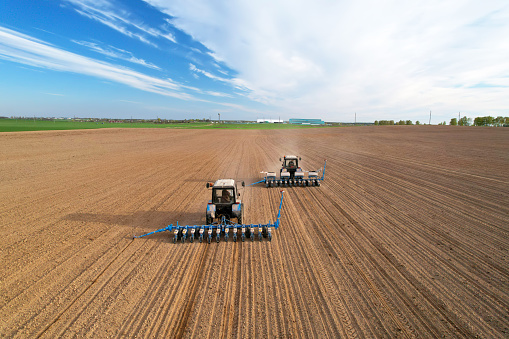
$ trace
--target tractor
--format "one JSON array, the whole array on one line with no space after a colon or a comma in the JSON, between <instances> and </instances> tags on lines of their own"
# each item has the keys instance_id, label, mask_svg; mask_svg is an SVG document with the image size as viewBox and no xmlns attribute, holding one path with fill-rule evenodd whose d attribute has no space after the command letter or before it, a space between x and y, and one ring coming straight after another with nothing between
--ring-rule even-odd
<instances>
[{"instance_id":1,"label":"tractor","mask_svg":"<svg viewBox=\"0 0 509 339\"><path fill-rule=\"evenodd\" d=\"M320 186L320 182L324 180L325 174L326 160L323 168L315 171L304 171L299 165L300 157L293 155L286 155L279 161L282 161L282 166L280 170L280 177L277 179L277 172L260 172L266 175L262 180L250 184L249 186L264 183L266 187L289 186ZM317 176L320 171L322 173L321 177ZM307 172L307 178L305 175Z\"/></svg>"},{"instance_id":2,"label":"tractor","mask_svg":"<svg viewBox=\"0 0 509 339\"><path fill-rule=\"evenodd\" d=\"M215 183L207 182L206 187L212 189L212 197L207 204L206 213L206 224L210 225L212 224L221 222L223 216L225 220L230 221L235 218L238 224L242 224L243 211L243 207L237 187L233 179L219 179ZM242 186L244 187L246 183L242 182Z\"/></svg>"},{"instance_id":3,"label":"tractor","mask_svg":"<svg viewBox=\"0 0 509 339\"><path fill-rule=\"evenodd\" d=\"M285 155L282 160L281 158L278 160L282 161L282 168L280 170L280 177L283 178L291 179L295 179L296 172L297 172L301 173L302 171L298 165L298 161L302 159L301 158L293 155Z\"/></svg>"}]
</instances>

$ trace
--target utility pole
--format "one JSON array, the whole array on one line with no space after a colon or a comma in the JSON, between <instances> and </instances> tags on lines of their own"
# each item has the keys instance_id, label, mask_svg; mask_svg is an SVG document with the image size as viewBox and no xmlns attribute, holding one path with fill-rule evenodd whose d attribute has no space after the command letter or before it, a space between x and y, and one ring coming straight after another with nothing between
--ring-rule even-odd
<instances>
[{"instance_id":1,"label":"utility pole","mask_svg":"<svg viewBox=\"0 0 509 339\"><path fill-rule=\"evenodd\" d=\"M218 113L219 124L221 122L220 117L220 113Z\"/></svg>"},{"instance_id":2,"label":"utility pole","mask_svg":"<svg viewBox=\"0 0 509 339\"><path fill-rule=\"evenodd\" d=\"M430 126L431 124L431 109L430 111L429 124Z\"/></svg>"},{"instance_id":3,"label":"utility pole","mask_svg":"<svg viewBox=\"0 0 509 339\"><path fill-rule=\"evenodd\" d=\"M356 124L356 111L355 113L355 117L354 124Z\"/></svg>"}]
</instances>

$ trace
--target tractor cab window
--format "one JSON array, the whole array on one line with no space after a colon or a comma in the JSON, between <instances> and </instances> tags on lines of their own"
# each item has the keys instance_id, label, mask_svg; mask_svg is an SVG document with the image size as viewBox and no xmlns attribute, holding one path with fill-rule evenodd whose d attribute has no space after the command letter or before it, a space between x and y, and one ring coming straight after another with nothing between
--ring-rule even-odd
<instances>
[{"instance_id":1,"label":"tractor cab window","mask_svg":"<svg viewBox=\"0 0 509 339\"><path fill-rule=\"evenodd\" d=\"M289 159L285 160L285 167L292 168L296 167L297 165L297 161L296 159L288 160Z\"/></svg>"},{"instance_id":2,"label":"tractor cab window","mask_svg":"<svg viewBox=\"0 0 509 339\"><path fill-rule=\"evenodd\" d=\"M234 195L233 189L229 188L230 189L215 189L213 195L213 202L216 203L233 203L233 199Z\"/></svg>"}]
</instances>

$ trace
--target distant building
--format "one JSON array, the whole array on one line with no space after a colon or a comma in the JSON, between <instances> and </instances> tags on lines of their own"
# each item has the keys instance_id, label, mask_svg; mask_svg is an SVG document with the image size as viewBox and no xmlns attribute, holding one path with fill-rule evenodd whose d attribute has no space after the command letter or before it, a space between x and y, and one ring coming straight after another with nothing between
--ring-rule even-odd
<instances>
[{"instance_id":1,"label":"distant building","mask_svg":"<svg viewBox=\"0 0 509 339\"><path fill-rule=\"evenodd\" d=\"M283 120L277 119L257 119L257 123L283 123Z\"/></svg>"},{"instance_id":2,"label":"distant building","mask_svg":"<svg viewBox=\"0 0 509 339\"><path fill-rule=\"evenodd\" d=\"M323 120L319 119L289 119L289 123L292 124L311 125L324 125L325 123Z\"/></svg>"}]
</instances>

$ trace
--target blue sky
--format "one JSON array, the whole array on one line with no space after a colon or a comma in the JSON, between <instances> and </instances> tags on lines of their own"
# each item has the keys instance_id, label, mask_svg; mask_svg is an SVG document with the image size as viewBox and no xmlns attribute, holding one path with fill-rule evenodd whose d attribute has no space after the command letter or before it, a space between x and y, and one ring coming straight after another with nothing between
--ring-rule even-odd
<instances>
[{"instance_id":1,"label":"blue sky","mask_svg":"<svg viewBox=\"0 0 509 339\"><path fill-rule=\"evenodd\" d=\"M509 3L505 1L343 1L319 0L312 2L300 0L269 1L151 0L1 0L0 5L0 116L44 116L189 119L216 118L219 112L222 119L291 118L321 118L327 121L353 121L356 113L358 121L370 122L382 119L428 121L430 109L433 124L459 116L509 115Z\"/></svg>"}]
</instances>

